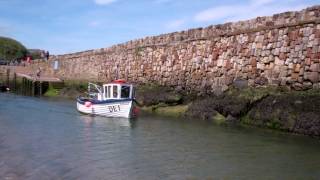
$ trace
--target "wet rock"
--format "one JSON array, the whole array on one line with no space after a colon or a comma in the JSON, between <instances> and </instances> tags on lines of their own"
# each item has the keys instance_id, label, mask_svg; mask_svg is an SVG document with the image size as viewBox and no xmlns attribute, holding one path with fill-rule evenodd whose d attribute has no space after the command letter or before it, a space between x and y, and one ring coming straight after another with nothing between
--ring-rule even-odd
<instances>
[{"instance_id":1,"label":"wet rock","mask_svg":"<svg viewBox=\"0 0 320 180\"><path fill-rule=\"evenodd\" d=\"M226 119L226 122L229 123L236 123L240 122L240 119L232 116L233 115L228 115Z\"/></svg>"},{"instance_id":2,"label":"wet rock","mask_svg":"<svg viewBox=\"0 0 320 180\"><path fill-rule=\"evenodd\" d=\"M320 94L304 93L299 94L295 93L290 93L292 94L276 95L270 96L264 99L255 106L250 110L247 117L243 122L247 124L258 125L256 126L266 127L288 131L296 133L309 135L314 136L320 136L320 111L317 109L320 105Z\"/></svg>"},{"instance_id":3,"label":"wet rock","mask_svg":"<svg viewBox=\"0 0 320 180\"><path fill-rule=\"evenodd\" d=\"M262 85L267 85L268 83L268 79L264 77L259 77L255 79L255 84Z\"/></svg>"},{"instance_id":4,"label":"wet rock","mask_svg":"<svg viewBox=\"0 0 320 180\"><path fill-rule=\"evenodd\" d=\"M195 117L200 115L201 119L206 120L210 119L218 113L226 118L226 122L233 122L231 123L239 122L240 118L250 109L251 105L263 98L268 94L268 90L265 89L257 91L249 88L247 89L231 89L218 96L210 96L199 99L192 103L192 104L187 111L186 117Z\"/></svg>"},{"instance_id":5,"label":"wet rock","mask_svg":"<svg viewBox=\"0 0 320 180\"><path fill-rule=\"evenodd\" d=\"M237 79L233 82L233 86L234 86L239 89L246 88L248 87L248 80L242 79Z\"/></svg>"}]
</instances>

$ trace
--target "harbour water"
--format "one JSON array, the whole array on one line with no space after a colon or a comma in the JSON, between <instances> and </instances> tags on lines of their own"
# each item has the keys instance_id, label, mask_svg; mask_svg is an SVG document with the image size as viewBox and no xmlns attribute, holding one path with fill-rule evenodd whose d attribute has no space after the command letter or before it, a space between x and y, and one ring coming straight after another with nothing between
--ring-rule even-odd
<instances>
[{"instance_id":1,"label":"harbour water","mask_svg":"<svg viewBox=\"0 0 320 180\"><path fill-rule=\"evenodd\" d=\"M206 122L194 120L173 119L148 115L143 115L133 120L88 116L77 113L74 101L28 97L2 93L0 99L0 179L55 179L178 179L320 179L320 140L308 137L286 134L262 129L228 126L219 126Z\"/></svg>"}]
</instances>

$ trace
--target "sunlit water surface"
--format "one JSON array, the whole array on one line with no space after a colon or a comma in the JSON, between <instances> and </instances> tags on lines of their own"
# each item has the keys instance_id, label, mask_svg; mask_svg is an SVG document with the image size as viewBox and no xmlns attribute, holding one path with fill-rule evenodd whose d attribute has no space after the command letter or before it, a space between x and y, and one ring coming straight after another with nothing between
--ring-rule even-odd
<instances>
[{"instance_id":1,"label":"sunlit water surface","mask_svg":"<svg viewBox=\"0 0 320 180\"><path fill-rule=\"evenodd\" d=\"M87 116L77 113L75 102L68 100L60 100L26 97L9 94L0 94L0 179L105 179L244 179L320 179L320 141L312 138L273 132L252 128L217 126L213 124L195 120L190 121L145 115L133 120Z\"/></svg>"}]
</instances>

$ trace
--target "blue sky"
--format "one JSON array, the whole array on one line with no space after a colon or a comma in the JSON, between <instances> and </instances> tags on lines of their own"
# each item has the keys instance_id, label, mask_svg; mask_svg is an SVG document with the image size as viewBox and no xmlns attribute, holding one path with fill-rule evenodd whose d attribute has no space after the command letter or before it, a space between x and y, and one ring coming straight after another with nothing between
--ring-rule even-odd
<instances>
[{"instance_id":1,"label":"blue sky","mask_svg":"<svg viewBox=\"0 0 320 180\"><path fill-rule=\"evenodd\" d=\"M48 50L53 54L61 54L82 51L92 49L108 47L112 45L144 37L193 28L201 27L233 21L250 19L259 16L271 15L275 13L299 10L314 5L320 5L320 0L225 0L221 1L215 0L0 0L0 36L5 36L14 38L23 43L28 48L36 48Z\"/></svg>"}]
</instances>

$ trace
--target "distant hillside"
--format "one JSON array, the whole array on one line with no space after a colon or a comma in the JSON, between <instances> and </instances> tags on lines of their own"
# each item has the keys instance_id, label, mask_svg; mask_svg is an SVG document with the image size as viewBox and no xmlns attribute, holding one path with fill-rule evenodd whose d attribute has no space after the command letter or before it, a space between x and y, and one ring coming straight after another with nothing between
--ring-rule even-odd
<instances>
[{"instance_id":1,"label":"distant hillside","mask_svg":"<svg viewBox=\"0 0 320 180\"><path fill-rule=\"evenodd\" d=\"M0 35L0 59L5 59L3 60L9 61L22 58L27 55L28 52L26 48L19 42L13 39L5 37L1 37Z\"/></svg>"}]
</instances>

